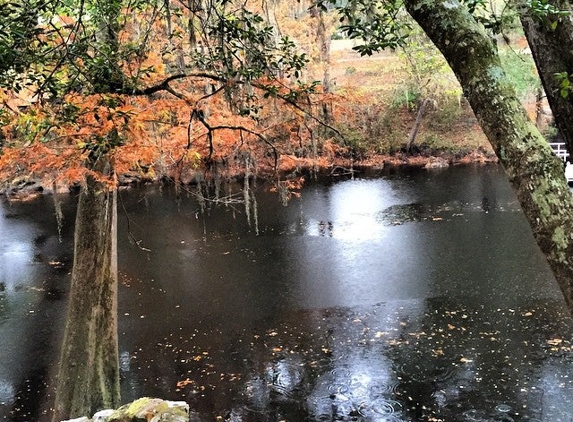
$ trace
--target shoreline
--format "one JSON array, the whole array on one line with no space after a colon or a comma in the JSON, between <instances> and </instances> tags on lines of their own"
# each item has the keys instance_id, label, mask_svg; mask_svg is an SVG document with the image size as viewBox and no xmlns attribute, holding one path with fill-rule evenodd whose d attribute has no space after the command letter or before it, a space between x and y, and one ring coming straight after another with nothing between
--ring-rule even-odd
<instances>
[{"instance_id":1,"label":"shoreline","mask_svg":"<svg viewBox=\"0 0 573 422\"><path fill-rule=\"evenodd\" d=\"M417 153L410 154L400 153L389 155L373 155L361 160L353 160L349 158L338 158L332 159L328 166L317 165L316 160L289 156L280 157L284 160L279 166L280 170L262 168L252 176L270 179L278 175L283 176L285 181L300 178L311 172L315 172L323 176L338 177L362 171L379 171L385 168L416 168L437 169L460 165L483 164L494 164L498 162L497 157L492 153L480 150L475 150L468 153L456 152L449 152L429 154ZM79 189L79 184L68 186L63 186L56 191L45 186L40 178L32 178L20 177L0 188L0 195L10 201L29 201L44 195L62 194L73 193ZM143 184L180 184L186 186L201 182L198 178L182 181L163 176L152 179L140 174L132 173L120 175L118 179L118 189L126 189ZM227 176L229 180L242 180L245 176L244 172L237 171Z\"/></svg>"}]
</instances>

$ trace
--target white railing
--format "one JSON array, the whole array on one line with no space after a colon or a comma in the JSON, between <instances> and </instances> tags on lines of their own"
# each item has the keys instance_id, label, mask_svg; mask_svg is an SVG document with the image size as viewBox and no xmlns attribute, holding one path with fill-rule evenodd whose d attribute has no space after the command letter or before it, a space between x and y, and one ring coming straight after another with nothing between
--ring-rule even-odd
<instances>
[{"instance_id":1,"label":"white railing","mask_svg":"<svg viewBox=\"0 0 573 422\"><path fill-rule=\"evenodd\" d=\"M553 143L549 143L555 154L565 162L569 161L568 160L569 154L566 148L565 142L551 142Z\"/></svg>"}]
</instances>

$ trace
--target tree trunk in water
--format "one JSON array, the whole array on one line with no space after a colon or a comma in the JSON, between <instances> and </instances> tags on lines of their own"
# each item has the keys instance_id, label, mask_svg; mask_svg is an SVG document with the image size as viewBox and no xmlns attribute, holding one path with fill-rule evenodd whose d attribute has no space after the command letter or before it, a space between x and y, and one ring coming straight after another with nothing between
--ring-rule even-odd
<instances>
[{"instance_id":1,"label":"tree trunk in water","mask_svg":"<svg viewBox=\"0 0 573 422\"><path fill-rule=\"evenodd\" d=\"M562 162L553 154L552 150L528 117L506 76L501 65L496 47L484 30L457 0L448 0L439 2L420 0L405 0L406 8L440 50L456 75L475 114L506 172L515 191L538 244L546 256L570 309L573 310L573 197L565 180Z\"/></svg>"},{"instance_id":2,"label":"tree trunk in water","mask_svg":"<svg viewBox=\"0 0 573 422\"><path fill-rule=\"evenodd\" d=\"M64 339L61 347L53 421L59 421L67 418L91 415L96 411L105 408L115 408L120 404L117 321L117 274L116 191L88 175L86 183L80 194L75 227L74 259L70 294Z\"/></svg>"},{"instance_id":3,"label":"tree trunk in water","mask_svg":"<svg viewBox=\"0 0 573 422\"><path fill-rule=\"evenodd\" d=\"M521 7L520 16L523 28L534 58L536 66L557 126L566 143L568 152L573 155L573 125L570 120L573 115L573 92L569 92L566 97L561 95L561 81L555 75L566 71L567 75L573 75L573 23L570 16L561 17L556 27L552 29L548 18L543 20L531 16L529 7ZM569 2L554 0L549 0L549 3L562 10L572 10Z\"/></svg>"}]
</instances>

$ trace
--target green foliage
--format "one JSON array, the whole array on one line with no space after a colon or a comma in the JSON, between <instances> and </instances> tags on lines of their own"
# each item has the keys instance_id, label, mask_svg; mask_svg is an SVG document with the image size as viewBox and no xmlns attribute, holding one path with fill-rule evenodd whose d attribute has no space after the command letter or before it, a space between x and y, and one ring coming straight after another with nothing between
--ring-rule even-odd
<instances>
[{"instance_id":1,"label":"green foliage","mask_svg":"<svg viewBox=\"0 0 573 422\"><path fill-rule=\"evenodd\" d=\"M490 30L494 35L501 34L505 34L519 27L520 26L516 6L505 0L500 2L501 6L500 10L496 10L496 3L489 0L462 0L470 12L478 22L482 23L486 29ZM527 9L529 15L548 26L553 30L557 27L559 20L569 15L569 11L560 9L553 4L548 0L527 0L524 4L517 6Z\"/></svg>"},{"instance_id":2,"label":"green foliage","mask_svg":"<svg viewBox=\"0 0 573 422\"><path fill-rule=\"evenodd\" d=\"M415 110L420 100L421 94L419 88L415 85L407 83L404 85L404 89L398 89L392 100L391 106L395 109L405 107L409 110Z\"/></svg>"},{"instance_id":3,"label":"green foliage","mask_svg":"<svg viewBox=\"0 0 573 422\"><path fill-rule=\"evenodd\" d=\"M573 75L569 74L566 72L561 72L559 73L555 73L554 76L559 85L560 89L560 96L563 98L568 98L570 94L573 89L573 80L572 82Z\"/></svg>"},{"instance_id":4,"label":"green foliage","mask_svg":"<svg viewBox=\"0 0 573 422\"><path fill-rule=\"evenodd\" d=\"M513 30L519 26L519 20L515 7L510 7L509 3L505 1L497 2L493 2L489 0L462 0L461 2L466 6L475 19L494 35L503 34ZM501 7L495 7L501 5Z\"/></svg>"},{"instance_id":5,"label":"green foliage","mask_svg":"<svg viewBox=\"0 0 573 422\"><path fill-rule=\"evenodd\" d=\"M362 159L366 157L369 149L368 143L364 136L364 134L357 130L353 129L347 129L342 132L344 137L344 141L342 145L346 148L346 156L354 159L358 160Z\"/></svg>"},{"instance_id":6,"label":"green foliage","mask_svg":"<svg viewBox=\"0 0 573 422\"><path fill-rule=\"evenodd\" d=\"M554 123L551 123L543 128L542 130L542 134L544 138L551 142L559 135L559 131L557 127L556 127Z\"/></svg>"},{"instance_id":7,"label":"green foliage","mask_svg":"<svg viewBox=\"0 0 573 422\"><path fill-rule=\"evenodd\" d=\"M117 38L120 27L119 17L122 4L122 0L92 1L67 1L18 0L12 1L0 0L0 86L18 91L27 86L34 86L44 93L57 97L68 90L93 86L95 91L105 91L97 86L122 83L118 62L126 57L120 50ZM75 23L66 24L60 19L60 15L72 17ZM80 61L86 66L76 66Z\"/></svg>"},{"instance_id":8,"label":"green foliage","mask_svg":"<svg viewBox=\"0 0 573 422\"><path fill-rule=\"evenodd\" d=\"M419 144L421 149L428 149L432 151L445 151L451 149L451 144L443 141L443 138L434 133L429 133L423 137L423 141Z\"/></svg>"},{"instance_id":9,"label":"green foliage","mask_svg":"<svg viewBox=\"0 0 573 422\"><path fill-rule=\"evenodd\" d=\"M352 48L362 55L370 55L381 50L388 48L393 50L403 45L406 41L410 21L404 20L403 5L401 0L372 1L368 0L350 0L343 2L332 0L318 0L313 4L325 11L333 7L340 16L340 29L348 38L364 40L364 43Z\"/></svg>"},{"instance_id":10,"label":"green foliage","mask_svg":"<svg viewBox=\"0 0 573 422\"><path fill-rule=\"evenodd\" d=\"M198 68L210 71L222 79L227 80L231 79L246 82L265 76L275 77L279 75L298 79L308 60L305 53L299 53L295 43L286 36L282 36L277 45L275 41L274 28L266 23L260 15L253 13L246 9L242 8L229 13L220 15L216 20L207 23L205 29L212 40L218 40L217 44L206 46L207 51L197 51L191 57Z\"/></svg>"},{"instance_id":11,"label":"green foliage","mask_svg":"<svg viewBox=\"0 0 573 422\"><path fill-rule=\"evenodd\" d=\"M133 75L125 75L123 63L140 63L153 46L149 44L149 33L145 32L138 38L120 41L118 36L131 17L121 12L126 8L147 8L155 20L171 14L185 18L177 7L168 11L156 1L146 0L131 1L125 0L55 0L48 2L41 0L0 0L0 86L18 90L25 85L32 85L56 97L70 91L81 91L85 93L129 93L141 88L141 77L154 72L152 68L140 69ZM248 10L246 4L233 8L231 0L210 0L203 5L209 13L201 12L201 21L196 27L205 46L190 53L194 67L211 73L213 77L225 81L247 83L263 76L300 78L308 59L287 36L276 41L274 29L259 15ZM184 11L198 17L197 11ZM184 34L173 34L174 37L184 38ZM59 15L68 17L64 24Z\"/></svg>"},{"instance_id":12,"label":"green foliage","mask_svg":"<svg viewBox=\"0 0 573 422\"><path fill-rule=\"evenodd\" d=\"M399 49L399 56L403 62L403 66L407 76L404 80L404 89L399 90L393 105L407 105L409 109L413 110L417 108L421 101L430 98L440 103L444 103L461 96L461 89L449 66L442 55L424 33L419 26L412 22L410 31L408 35L408 43Z\"/></svg>"},{"instance_id":13,"label":"green foliage","mask_svg":"<svg viewBox=\"0 0 573 422\"><path fill-rule=\"evenodd\" d=\"M463 111L457 99L452 98L442 100L438 107L430 112L429 118L427 124L428 128L442 132L448 132L454 126L461 116Z\"/></svg>"},{"instance_id":14,"label":"green foliage","mask_svg":"<svg viewBox=\"0 0 573 422\"><path fill-rule=\"evenodd\" d=\"M518 95L523 98L529 95L535 94L540 86L540 81L535 69L535 64L532 57L530 55L518 53L512 50L500 51L500 58L506 74L515 87Z\"/></svg>"},{"instance_id":15,"label":"green foliage","mask_svg":"<svg viewBox=\"0 0 573 422\"><path fill-rule=\"evenodd\" d=\"M526 5L529 9L529 14L535 18L539 21L549 26L553 30L555 30L558 24L559 19L569 16L570 12L566 10L562 10L557 7L553 4L546 0L529 0Z\"/></svg>"},{"instance_id":16,"label":"green foliage","mask_svg":"<svg viewBox=\"0 0 573 422\"><path fill-rule=\"evenodd\" d=\"M41 66L48 60L45 56L48 46L41 36L43 32L38 26L38 21L47 14L48 3L41 0L0 0L0 87L5 87L18 91L35 81L40 79L40 75L33 73L26 78L21 76L30 69L31 65Z\"/></svg>"}]
</instances>

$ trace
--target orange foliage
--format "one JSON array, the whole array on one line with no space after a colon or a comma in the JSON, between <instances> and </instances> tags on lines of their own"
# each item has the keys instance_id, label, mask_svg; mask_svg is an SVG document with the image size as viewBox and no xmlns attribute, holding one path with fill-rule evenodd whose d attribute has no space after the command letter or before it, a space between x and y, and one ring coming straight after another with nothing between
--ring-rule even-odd
<instances>
[{"instance_id":1,"label":"orange foliage","mask_svg":"<svg viewBox=\"0 0 573 422\"><path fill-rule=\"evenodd\" d=\"M318 124L305 113L273 97L263 99L264 92L257 88L266 84L278 85L278 95L289 94L290 80L276 81L265 77L249 88L259 95L261 108L255 118L238 115L236 109L228 104L225 88L212 95L205 95L206 86L214 82L192 77L171 81L170 86L178 95L162 91L148 96L70 93L57 102L31 104L23 111L12 110L2 105L13 94L0 90L0 115L7 119L2 126L3 146L0 153L0 182L21 175L68 183L80 182L89 172L84 165L87 158L108 148L117 174L135 173L143 178L155 179L164 176L186 181L196 172L224 171L230 174L239 173L246 160L255 160L259 169L274 171L275 155L280 155L278 170L290 169L317 159L309 152L312 130ZM121 63L125 75L142 87L149 87L162 82L176 71L178 60L189 61L190 57L184 54L190 47L187 37L170 37L164 19L159 19L152 10L125 11L125 24L119 36L120 43L140 43L142 34L146 34L145 51L134 60ZM290 32L299 33L301 44L313 59L317 55L315 38L307 21L312 18L306 15L303 20L284 9L274 14L286 16L279 23ZM72 18L61 16L60 21L61 30L48 42L59 43L72 34L64 26L73 22ZM185 33L188 29L188 17L173 15L171 32ZM322 100L318 97L313 99L305 98L303 104L311 111ZM333 159L337 151L333 143L327 140L322 146ZM240 96L245 87L238 85L225 87ZM81 69L84 65L79 59L74 65ZM289 8L289 2L283 2L278 7ZM329 164L322 158L321 165ZM204 120L197 118L199 112Z\"/></svg>"}]
</instances>

